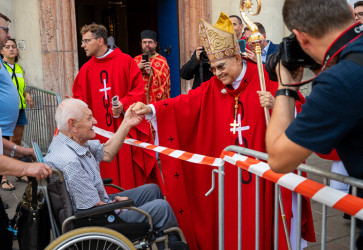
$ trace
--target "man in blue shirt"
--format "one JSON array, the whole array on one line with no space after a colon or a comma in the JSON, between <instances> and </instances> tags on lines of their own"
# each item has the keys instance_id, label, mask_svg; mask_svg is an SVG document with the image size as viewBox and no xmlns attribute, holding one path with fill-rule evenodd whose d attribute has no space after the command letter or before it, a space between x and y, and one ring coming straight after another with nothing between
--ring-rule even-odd
<instances>
[{"instance_id":1,"label":"man in blue shirt","mask_svg":"<svg viewBox=\"0 0 363 250\"><path fill-rule=\"evenodd\" d=\"M3 63L2 59L0 59L0 127L2 131L2 136L7 137L12 136L18 117L18 104L19 102L17 90L14 85ZM0 196L0 242L3 242L4 246L4 249L12 249L11 235L9 241L9 233L11 233L4 228L7 227L8 217L4 209L3 203ZM6 43L9 37L10 39L8 24L10 20L8 17L0 13L0 49L5 46ZM2 180L2 176L0 176L0 184Z\"/></svg>"},{"instance_id":2,"label":"man in blue shirt","mask_svg":"<svg viewBox=\"0 0 363 250\"><path fill-rule=\"evenodd\" d=\"M267 150L269 155L268 162L273 171L284 173L292 171L313 152L328 154L334 147L343 162L350 176L363 179L363 114L362 110L363 104L363 90L362 86L363 72L361 64L350 59L345 59L345 56L354 54L360 56L360 62L362 62L363 47L362 24L354 24L351 8L346 1L336 0L318 0L312 1L286 0L283 9L283 18L286 25L295 35L302 49L319 64L327 65L325 70L313 80L313 87L312 92L302 107L301 111L294 120L294 112L297 87L291 87L280 85L301 82L303 68L291 73L279 63L276 69L279 80L279 89L276 93L276 100L273 113L267 131L266 138ZM358 190L358 196L362 197L362 190Z\"/></svg>"},{"instance_id":3,"label":"man in blue shirt","mask_svg":"<svg viewBox=\"0 0 363 250\"><path fill-rule=\"evenodd\" d=\"M266 31L264 27L261 23L255 22L253 23L258 27L258 32L265 38L261 41L260 45L261 47L261 59L263 64L265 64L267 57L272 54L278 51L280 45L272 43L272 41L266 39ZM248 30L247 34L245 34L245 38L248 46L248 48L246 48L247 58L255 62L257 62L254 45L250 42L248 42L248 40L252 34L248 26L247 28L246 26L245 30Z\"/></svg>"},{"instance_id":4,"label":"man in blue shirt","mask_svg":"<svg viewBox=\"0 0 363 250\"><path fill-rule=\"evenodd\" d=\"M0 71L0 117L0 128L1 126L3 136L12 136L14 129L18 116L18 112L17 112L19 100L17 90L14 85L3 63L1 58ZM10 20L5 16L0 13L0 48L4 47L7 41L10 36L7 22Z\"/></svg>"}]
</instances>

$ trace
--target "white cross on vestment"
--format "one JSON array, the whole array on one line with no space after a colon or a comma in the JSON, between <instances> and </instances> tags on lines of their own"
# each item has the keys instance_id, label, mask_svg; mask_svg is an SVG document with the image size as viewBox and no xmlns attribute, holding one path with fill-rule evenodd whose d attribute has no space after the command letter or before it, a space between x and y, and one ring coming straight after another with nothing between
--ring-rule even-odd
<instances>
[{"instance_id":1,"label":"white cross on vestment","mask_svg":"<svg viewBox=\"0 0 363 250\"><path fill-rule=\"evenodd\" d=\"M104 87L103 89L99 89L100 92L103 92L104 90L105 96L105 100L109 99L107 97L107 91L111 89L111 87L106 87L106 81L107 80L103 79L103 83Z\"/></svg>"},{"instance_id":2,"label":"white cross on vestment","mask_svg":"<svg viewBox=\"0 0 363 250\"><path fill-rule=\"evenodd\" d=\"M243 145L242 132L243 131L249 130L250 128L251 127L247 126L242 127L241 124L241 114L238 114L238 127L236 128L235 129L238 133L239 145ZM235 128L231 128L230 131L233 132Z\"/></svg>"}]
</instances>

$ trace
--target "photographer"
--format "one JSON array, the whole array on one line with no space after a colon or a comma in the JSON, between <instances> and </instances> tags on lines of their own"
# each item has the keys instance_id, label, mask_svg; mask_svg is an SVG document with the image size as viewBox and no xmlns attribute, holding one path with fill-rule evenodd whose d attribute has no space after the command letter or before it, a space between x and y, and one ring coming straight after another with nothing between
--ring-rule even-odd
<instances>
[{"instance_id":1,"label":"photographer","mask_svg":"<svg viewBox=\"0 0 363 250\"><path fill-rule=\"evenodd\" d=\"M204 47L198 47L194 52L192 56L189 61L185 64L184 64L180 70L180 77L186 80L190 80L194 78L192 89L199 87L201 83L209 80L213 75L213 74L209 69L210 65L209 64L209 60L203 48Z\"/></svg>"},{"instance_id":2,"label":"photographer","mask_svg":"<svg viewBox=\"0 0 363 250\"><path fill-rule=\"evenodd\" d=\"M312 92L294 121L294 110L298 87L285 86L282 84L291 84L301 82L303 71L302 67L290 72L279 62L275 68L279 83L274 109L266 136L267 149L269 156L268 162L273 171L284 173L292 171L313 152L328 154L335 147L350 176L363 179L363 163L363 113L361 109L363 105L363 90L362 86L363 72L363 38L361 34L363 27L360 23L353 24L351 8L346 1L336 0L286 0L283 9L283 18L286 25L295 35L303 51L317 62L323 65L323 71L314 79ZM362 197L362 190L358 190L358 196Z\"/></svg>"},{"instance_id":3,"label":"photographer","mask_svg":"<svg viewBox=\"0 0 363 250\"><path fill-rule=\"evenodd\" d=\"M170 78L170 69L167 61L165 57L156 52L158 44L157 41L157 33L152 30L145 30L141 32L141 45L142 53L134 58L134 60L138 66L141 71L145 89L146 99L147 103L154 103L158 101L170 98L170 89L171 85Z\"/></svg>"}]
</instances>

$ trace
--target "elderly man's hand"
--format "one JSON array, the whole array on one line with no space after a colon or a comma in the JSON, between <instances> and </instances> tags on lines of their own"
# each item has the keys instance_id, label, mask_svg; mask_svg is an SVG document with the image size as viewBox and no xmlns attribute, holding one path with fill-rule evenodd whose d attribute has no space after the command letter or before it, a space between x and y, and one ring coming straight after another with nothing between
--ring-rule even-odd
<instances>
[{"instance_id":1,"label":"elderly man's hand","mask_svg":"<svg viewBox=\"0 0 363 250\"><path fill-rule=\"evenodd\" d=\"M133 107L132 109L134 113L135 111L135 114L140 115L152 115L152 108L151 110L150 106L146 105L145 104L141 102L137 102Z\"/></svg>"},{"instance_id":2,"label":"elderly man's hand","mask_svg":"<svg viewBox=\"0 0 363 250\"><path fill-rule=\"evenodd\" d=\"M117 202L129 200L129 198L128 197L124 197L123 195L123 197L119 196L115 196L113 202Z\"/></svg>"},{"instance_id":3,"label":"elderly man's hand","mask_svg":"<svg viewBox=\"0 0 363 250\"><path fill-rule=\"evenodd\" d=\"M261 107L265 107L269 109L272 109L274 107L275 99L270 92L266 91L257 91L258 96L259 94L259 98L261 106Z\"/></svg>"},{"instance_id":4,"label":"elderly man's hand","mask_svg":"<svg viewBox=\"0 0 363 250\"><path fill-rule=\"evenodd\" d=\"M136 104L132 104L128 109L125 114L123 122L129 128L131 128L137 125L142 121L144 117L143 115L139 115L134 112L133 109Z\"/></svg>"},{"instance_id":5,"label":"elderly man's hand","mask_svg":"<svg viewBox=\"0 0 363 250\"><path fill-rule=\"evenodd\" d=\"M51 175L52 174L52 170L51 167L43 163L26 163L22 176L29 176L34 177L38 180L43 179Z\"/></svg>"}]
</instances>

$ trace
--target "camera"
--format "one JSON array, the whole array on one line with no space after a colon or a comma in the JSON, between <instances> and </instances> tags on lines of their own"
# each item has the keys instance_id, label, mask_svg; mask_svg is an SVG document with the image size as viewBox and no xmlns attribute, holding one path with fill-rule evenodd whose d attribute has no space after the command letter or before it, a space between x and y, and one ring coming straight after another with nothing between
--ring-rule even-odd
<instances>
[{"instance_id":1,"label":"camera","mask_svg":"<svg viewBox=\"0 0 363 250\"><path fill-rule=\"evenodd\" d=\"M202 51L199 57L200 57L200 62L205 63L209 63L209 59L205 50L203 46L202 48Z\"/></svg>"},{"instance_id":2,"label":"camera","mask_svg":"<svg viewBox=\"0 0 363 250\"><path fill-rule=\"evenodd\" d=\"M307 68L315 68L321 66L303 51L294 34L289 36L282 39L284 40L280 43L278 52L272 54L266 59L265 68L269 76L270 80L277 81L277 75L275 71L276 66L279 62L281 60L283 66L287 68L289 71L293 71L297 69L301 66Z\"/></svg>"},{"instance_id":3,"label":"camera","mask_svg":"<svg viewBox=\"0 0 363 250\"><path fill-rule=\"evenodd\" d=\"M143 54L142 57L142 61L143 59L146 63L147 62L149 61L149 55L147 54Z\"/></svg>"}]
</instances>

